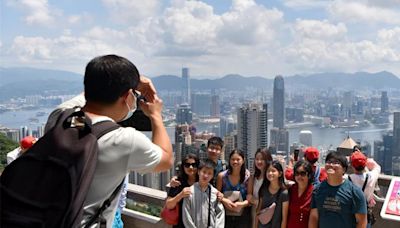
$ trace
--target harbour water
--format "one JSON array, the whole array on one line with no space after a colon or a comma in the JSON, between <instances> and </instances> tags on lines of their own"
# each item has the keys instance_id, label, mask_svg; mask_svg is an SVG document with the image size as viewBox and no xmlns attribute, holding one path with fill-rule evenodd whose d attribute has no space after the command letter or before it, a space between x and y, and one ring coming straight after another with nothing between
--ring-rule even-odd
<instances>
[{"instance_id":1,"label":"harbour water","mask_svg":"<svg viewBox=\"0 0 400 228\"><path fill-rule=\"evenodd\" d=\"M310 130L312 133L312 141L314 146L321 146L328 149L329 147L336 148L348 135L356 141L358 141L364 144L366 142L370 143L372 147L375 140L382 140L382 134L393 128L390 126L378 126L370 125L370 126L359 128L322 128L315 126L311 126L296 128L289 128L289 144L291 144L299 141L299 134L301 130ZM49 115L54 108L42 108L37 110L22 110L11 112L0 113L0 125L4 127L18 129L22 126L26 126L32 129L37 129L37 127L45 124ZM212 124L200 124L196 126L198 132L207 130L211 132ZM167 128L168 132L171 138L171 141L174 142L173 135L174 137L174 128ZM273 126L268 126L269 130Z\"/></svg>"}]
</instances>

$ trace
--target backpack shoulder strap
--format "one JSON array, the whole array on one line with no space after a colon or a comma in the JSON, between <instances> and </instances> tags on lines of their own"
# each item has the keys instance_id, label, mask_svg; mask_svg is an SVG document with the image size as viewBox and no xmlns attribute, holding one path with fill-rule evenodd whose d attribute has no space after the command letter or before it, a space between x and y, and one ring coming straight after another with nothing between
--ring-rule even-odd
<instances>
[{"instance_id":1,"label":"backpack shoulder strap","mask_svg":"<svg viewBox=\"0 0 400 228\"><path fill-rule=\"evenodd\" d=\"M98 139L104 135L110 132L119 128L120 126L116 123L112 121L102 121L93 125L92 130L92 134L94 134L97 138Z\"/></svg>"},{"instance_id":2,"label":"backpack shoulder strap","mask_svg":"<svg viewBox=\"0 0 400 228\"><path fill-rule=\"evenodd\" d=\"M349 174L348 176L348 180L351 182L353 182Z\"/></svg>"}]
</instances>

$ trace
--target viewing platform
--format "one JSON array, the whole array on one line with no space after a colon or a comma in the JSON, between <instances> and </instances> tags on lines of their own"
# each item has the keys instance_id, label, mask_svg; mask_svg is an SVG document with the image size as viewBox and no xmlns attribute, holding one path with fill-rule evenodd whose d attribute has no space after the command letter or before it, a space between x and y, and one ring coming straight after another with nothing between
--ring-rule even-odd
<instances>
[{"instance_id":1,"label":"viewing platform","mask_svg":"<svg viewBox=\"0 0 400 228\"><path fill-rule=\"evenodd\" d=\"M173 227L163 222L163 220L159 217L149 215L136 211L125 208L122 214L123 214L124 227L131 228L162 228ZM128 189L128 199L133 199L137 202L149 203L155 205L162 207L168 194L166 192L145 187L133 184L129 184ZM380 175L378 183L380 188L380 196L381 200L378 199L376 205L374 209L374 214L377 220L373 227L384 228L397 228L400 226L400 222L393 221L384 219L380 217L380 212L383 205L383 200L386 195L387 189L393 176L384 175Z\"/></svg>"}]
</instances>

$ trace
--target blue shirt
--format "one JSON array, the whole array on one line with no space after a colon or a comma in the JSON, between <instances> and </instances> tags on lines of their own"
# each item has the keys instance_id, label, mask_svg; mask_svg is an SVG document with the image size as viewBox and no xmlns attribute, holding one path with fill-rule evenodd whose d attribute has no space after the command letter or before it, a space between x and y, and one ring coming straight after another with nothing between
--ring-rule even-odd
<instances>
[{"instance_id":1,"label":"blue shirt","mask_svg":"<svg viewBox=\"0 0 400 228\"><path fill-rule=\"evenodd\" d=\"M355 214L366 214L367 210L366 201L363 193L360 188L359 188L346 179L340 186L331 186L325 181L323 182L314 190L312 198L311 208L317 208L319 217L319 227L330 228L351 228L356 227L356 223Z\"/></svg>"}]
</instances>

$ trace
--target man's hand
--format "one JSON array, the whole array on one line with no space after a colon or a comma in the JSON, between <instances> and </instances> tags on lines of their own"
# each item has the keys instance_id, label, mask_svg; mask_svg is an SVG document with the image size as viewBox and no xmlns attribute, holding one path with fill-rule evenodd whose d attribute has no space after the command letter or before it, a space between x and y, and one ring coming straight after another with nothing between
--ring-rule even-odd
<instances>
[{"instance_id":1,"label":"man's hand","mask_svg":"<svg viewBox=\"0 0 400 228\"><path fill-rule=\"evenodd\" d=\"M161 116L163 105L163 103L161 99L160 100L156 94L152 102L141 100L139 104L141 109L145 115L149 117L150 118L158 118L162 120Z\"/></svg>"},{"instance_id":2,"label":"man's hand","mask_svg":"<svg viewBox=\"0 0 400 228\"><path fill-rule=\"evenodd\" d=\"M136 89L140 92L142 96L144 96L147 102L153 102L157 96L157 93L155 88L151 80L145 76L141 75L140 77L140 81Z\"/></svg>"}]
</instances>

